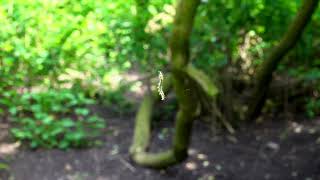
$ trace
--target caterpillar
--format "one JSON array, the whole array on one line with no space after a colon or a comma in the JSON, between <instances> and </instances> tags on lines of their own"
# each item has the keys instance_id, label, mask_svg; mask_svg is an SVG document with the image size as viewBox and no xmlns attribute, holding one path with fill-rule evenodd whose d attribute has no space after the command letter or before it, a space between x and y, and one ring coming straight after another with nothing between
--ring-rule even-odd
<instances>
[{"instance_id":1,"label":"caterpillar","mask_svg":"<svg viewBox=\"0 0 320 180\"><path fill-rule=\"evenodd\" d=\"M157 85L158 92L161 97L161 100L164 100L165 99L165 95L162 88L162 85L164 77L161 71L157 71L159 72L158 79L159 79L158 86Z\"/></svg>"}]
</instances>

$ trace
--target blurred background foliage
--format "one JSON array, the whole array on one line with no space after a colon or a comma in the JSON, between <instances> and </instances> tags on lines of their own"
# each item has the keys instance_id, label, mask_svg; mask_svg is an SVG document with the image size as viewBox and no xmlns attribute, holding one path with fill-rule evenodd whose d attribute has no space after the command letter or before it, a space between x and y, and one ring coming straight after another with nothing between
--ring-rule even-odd
<instances>
[{"instance_id":1,"label":"blurred background foliage","mask_svg":"<svg viewBox=\"0 0 320 180\"><path fill-rule=\"evenodd\" d=\"M29 141L32 147L44 146L65 148L79 143L90 136L83 128L88 121L93 122L93 129L102 129L101 121L86 110L87 98L92 105L97 100L112 105L118 103L122 109L129 108L123 96L127 91L141 89L143 82L138 81L127 85L126 81L135 80L135 74L155 74L160 70L165 70L168 62L167 44L174 14L175 0L136 1L132 0L16 0L0 0L0 115L8 119L14 119L16 126L13 130L14 136L19 139ZM209 74L214 80L224 68L229 67L234 79L238 78L249 81L270 48L276 44L285 31L287 26L295 15L300 4L301 0L218 0L202 0L196 19L192 41L192 63ZM313 84L310 95L303 99L306 114L311 117L318 115L320 106L319 94L320 62L320 11L317 11L302 38L279 67L278 74L285 74L286 78L298 79L305 84ZM50 126L52 132L47 134L32 132L32 128L41 126L45 133ZM76 116L76 125L67 116ZM67 131L73 131L72 137L65 137Z\"/></svg>"}]
</instances>

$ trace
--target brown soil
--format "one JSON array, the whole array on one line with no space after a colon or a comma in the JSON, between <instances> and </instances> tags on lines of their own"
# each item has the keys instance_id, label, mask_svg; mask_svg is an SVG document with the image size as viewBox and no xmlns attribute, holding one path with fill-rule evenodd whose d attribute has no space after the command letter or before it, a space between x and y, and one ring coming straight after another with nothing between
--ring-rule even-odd
<instances>
[{"instance_id":1,"label":"brown soil","mask_svg":"<svg viewBox=\"0 0 320 180\"><path fill-rule=\"evenodd\" d=\"M296 122L284 121L272 121L258 125L240 128L234 136L224 133L213 135L208 126L198 120L195 124L191 147L189 152L190 156L184 163L161 171L143 168L131 162L128 155L128 148L131 142L134 123L134 115L127 115L123 117L112 116L109 111L101 107L94 110L106 119L107 129L104 137L102 146L86 149L74 149L65 151L59 150L25 150L21 149L13 155L0 158L0 163L4 160L9 163L10 169L6 174L2 174L2 179L8 179L8 173L15 180L168 180L172 179L185 180L263 180L320 180L320 119ZM169 147L169 136L172 132L171 122L163 120L157 123L157 129L159 133L155 134L151 149L164 148Z\"/></svg>"}]
</instances>

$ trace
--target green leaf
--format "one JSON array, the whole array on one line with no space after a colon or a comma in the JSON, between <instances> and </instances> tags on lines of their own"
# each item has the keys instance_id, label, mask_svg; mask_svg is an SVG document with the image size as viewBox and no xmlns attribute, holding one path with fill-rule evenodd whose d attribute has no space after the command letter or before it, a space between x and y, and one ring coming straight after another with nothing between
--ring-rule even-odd
<instances>
[{"instance_id":1,"label":"green leaf","mask_svg":"<svg viewBox=\"0 0 320 180\"><path fill-rule=\"evenodd\" d=\"M76 107L75 112L77 115L87 116L89 114L89 110L85 108L77 108Z\"/></svg>"},{"instance_id":2,"label":"green leaf","mask_svg":"<svg viewBox=\"0 0 320 180\"><path fill-rule=\"evenodd\" d=\"M11 107L9 110L9 111L12 115L16 115L18 111L16 107Z\"/></svg>"},{"instance_id":3,"label":"green leaf","mask_svg":"<svg viewBox=\"0 0 320 180\"><path fill-rule=\"evenodd\" d=\"M37 148L39 144L37 140L36 142L35 140L31 142L30 147L33 148Z\"/></svg>"},{"instance_id":4,"label":"green leaf","mask_svg":"<svg viewBox=\"0 0 320 180\"><path fill-rule=\"evenodd\" d=\"M54 119L52 118L54 117L49 116L45 116L47 117L43 117L45 118L41 121L46 125L48 125L52 123Z\"/></svg>"},{"instance_id":5,"label":"green leaf","mask_svg":"<svg viewBox=\"0 0 320 180\"><path fill-rule=\"evenodd\" d=\"M1 163L0 164L0 171L3 170L9 170L9 166L7 164Z\"/></svg>"},{"instance_id":6,"label":"green leaf","mask_svg":"<svg viewBox=\"0 0 320 180\"><path fill-rule=\"evenodd\" d=\"M67 119L62 119L61 122L62 126L68 128L72 127L76 124L75 123L73 120L66 118Z\"/></svg>"},{"instance_id":7,"label":"green leaf","mask_svg":"<svg viewBox=\"0 0 320 180\"><path fill-rule=\"evenodd\" d=\"M59 148L64 149L68 148L70 145L70 143L66 140L62 140L64 141L61 141L59 145L58 144Z\"/></svg>"}]
</instances>

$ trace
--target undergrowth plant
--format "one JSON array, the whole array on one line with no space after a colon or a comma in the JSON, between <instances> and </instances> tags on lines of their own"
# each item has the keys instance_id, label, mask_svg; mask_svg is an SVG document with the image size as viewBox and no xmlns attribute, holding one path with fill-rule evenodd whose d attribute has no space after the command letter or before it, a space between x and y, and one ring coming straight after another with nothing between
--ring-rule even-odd
<instances>
[{"instance_id":1,"label":"undergrowth plant","mask_svg":"<svg viewBox=\"0 0 320 180\"><path fill-rule=\"evenodd\" d=\"M50 90L46 92L30 93L23 94L19 99L18 103L11 107L9 111L13 117L15 127L10 130L16 139L27 142L33 148L41 147L48 148L60 148L64 149L72 147L81 147L91 145L93 145L94 138L98 136L100 132L105 126L104 121L97 116L92 114L86 106L93 103L92 99L88 99L81 93L74 93L69 90Z\"/></svg>"}]
</instances>

